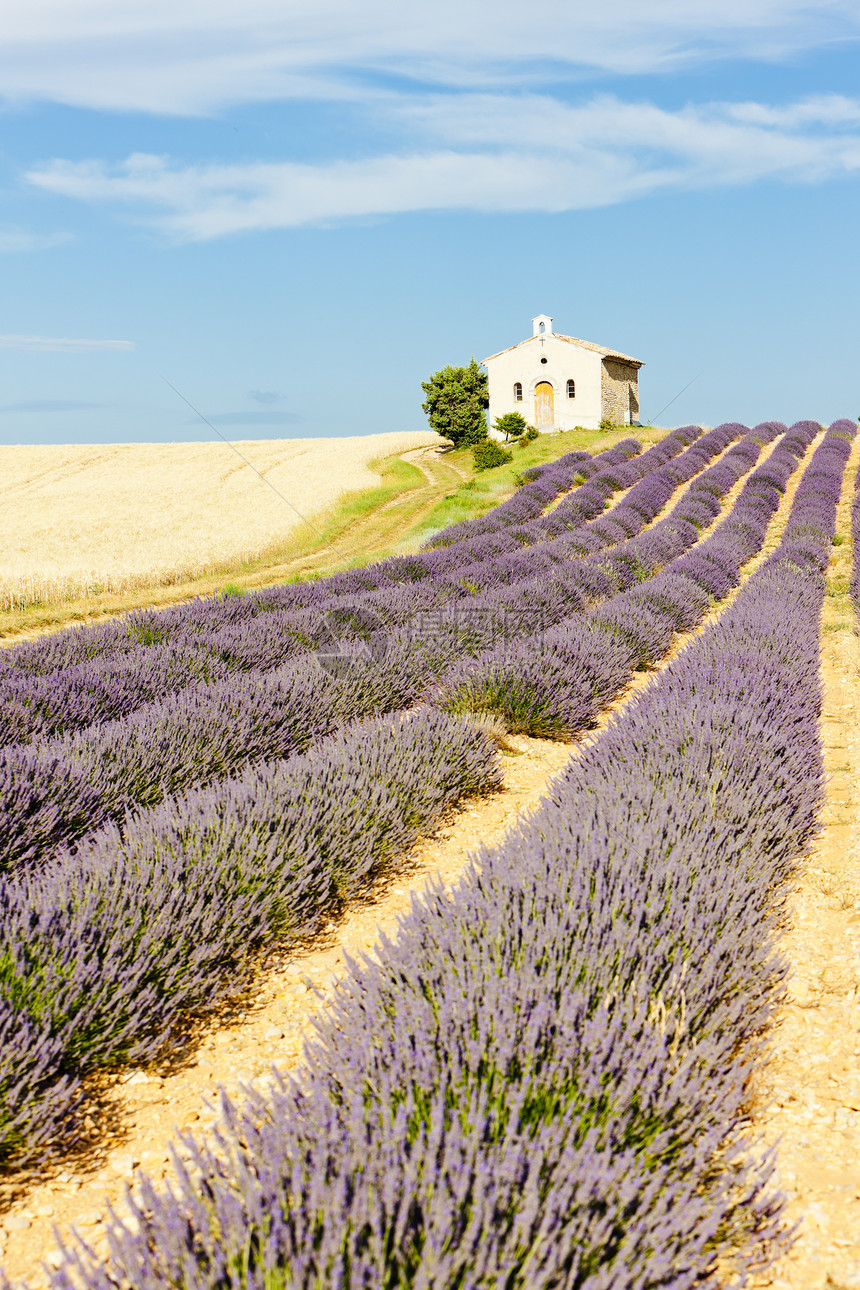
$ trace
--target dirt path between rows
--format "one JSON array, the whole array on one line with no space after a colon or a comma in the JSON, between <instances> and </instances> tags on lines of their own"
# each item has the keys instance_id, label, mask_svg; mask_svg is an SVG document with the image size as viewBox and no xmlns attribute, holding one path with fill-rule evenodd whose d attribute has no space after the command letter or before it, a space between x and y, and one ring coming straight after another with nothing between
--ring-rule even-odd
<instances>
[{"instance_id":1,"label":"dirt path between rows","mask_svg":"<svg viewBox=\"0 0 860 1290\"><path fill-rule=\"evenodd\" d=\"M192 1061L174 1073L145 1070L129 1071L105 1093L106 1112L116 1129L111 1139L102 1138L90 1157L49 1178L18 1179L17 1198L0 1218L0 1246L5 1274L15 1283L24 1278L33 1290L46 1284L40 1262L60 1263L54 1228L66 1240L74 1227L99 1250L107 1248L102 1228L109 1204L122 1213L126 1188L139 1166L153 1180L171 1174L170 1149L179 1131L205 1132L213 1122L218 1085L235 1097L244 1083L266 1083L272 1065L287 1071L301 1063L304 1040L314 1017L345 971L344 955L372 954L381 931L393 936L413 894L437 879L450 888L462 873L471 850L480 842L497 843L523 811L533 809L576 748L563 744L517 736L509 739L517 754L504 757L505 785L494 797L472 801L433 837L422 842L370 899L351 908L342 919L328 928L328 939L263 974L254 1000L227 1026L211 1022ZM777 544L807 456L792 476L784 501L770 524L762 553L745 568L745 580ZM641 673L606 711L580 748L598 736L613 714L632 702L654 673ZM671 659L731 601L721 603L695 633L678 638ZM748 475L730 491L716 524L725 517ZM759 464L765 461L773 446L761 453Z\"/></svg>"},{"instance_id":2,"label":"dirt path between rows","mask_svg":"<svg viewBox=\"0 0 860 1290\"><path fill-rule=\"evenodd\" d=\"M756 1126L777 1152L777 1182L789 1198L788 1218L800 1226L795 1246L758 1284L779 1290L856 1290L860 1287L860 802L857 797L860 780L860 647L847 588L851 567L850 514L854 474L860 462L860 437L846 471L836 530L843 543L833 548L823 619L822 661L823 707L822 734L827 782L823 827L791 898L781 948L789 961L788 1000L780 1011L772 1037L771 1059L759 1082L760 1110Z\"/></svg>"},{"instance_id":3,"label":"dirt path between rows","mask_svg":"<svg viewBox=\"0 0 860 1290\"><path fill-rule=\"evenodd\" d=\"M509 739L517 754L504 756L505 789L488 799L474 799L433 837L422 842L400 868L379 884L375 898L352 908L309 953L297 952L288 962L264 974L252 1006L226 1027L209 1029L192 1063L172 1075L139 1069L127 1071L105 1095L117 1131L100 1156L45 1181L2 1216L3 1269L12 1280L26 1276L33 1287L43 1283L37 1267L42 1256L54 1263L54 1224L66 1235L74 1224L90 1241L99 1234L108 1201L117 1206L136 1166L141 1165L153 1179L168 1173L170 1145L180 1130L204 1131L212 1121L218 1085L235 1097L243 1084L266 1079L272 1064L287 1071L298 1064L312 1016L322 1006L314 990L329 993L345 970L344 953L357 957L371 953L381 931L394 934L400 915L409 909L412 894L434 879L448 886L463 872L469 850L479 839L491 843L499 840L521 812L535 805L571 754L569 745L514 736Z\"/></svg>"}]
</instances>

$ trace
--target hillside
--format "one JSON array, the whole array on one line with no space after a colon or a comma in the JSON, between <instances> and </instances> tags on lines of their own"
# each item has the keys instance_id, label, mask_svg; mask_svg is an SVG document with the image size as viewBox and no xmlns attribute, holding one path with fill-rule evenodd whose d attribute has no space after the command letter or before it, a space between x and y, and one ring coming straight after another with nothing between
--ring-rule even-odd
<instances>
[{"instance_id":1,"label":"hillside","mask_svg":"<svg viewBox=\"0 0 860 1290\"><path fill-rule=\"evenodd\" d=\"M4 446L0 450L5 503L0 514L0 604L6 610L106 593L118 595L144 587L165 586L252 559L283 545L301 528L313 533L316 518L346 495L372 488L380 482L371 462L440 441L434 432L385 434L339 439L267 440L236 443L236 452L223 442L148 444Z\"/></svg>"},{"instance_id":2,"label":"hillside","mask_svg":"<svg viewBox=\"0 0 860 1290\"><path fill-rule=\"evenodd\" d=\"M443 450L435 433L395 433L351 438L238 443L237 447L279 492L281 498L224 444L0 447L6 504L0 513L0 639L7 643L26 634L140 607L166 605L233 585L245 589L324 572L417 547L426 534L448 522L481 513L514 490L517 472L577 447L599 452L623 436L619 433L575 432L544 437L515 452L511 465L475 476L470 452ZM662 432L649 426L635 432L647 444ZM312 523L300 521L288 502Z\"/></svg>"}]
</instances>

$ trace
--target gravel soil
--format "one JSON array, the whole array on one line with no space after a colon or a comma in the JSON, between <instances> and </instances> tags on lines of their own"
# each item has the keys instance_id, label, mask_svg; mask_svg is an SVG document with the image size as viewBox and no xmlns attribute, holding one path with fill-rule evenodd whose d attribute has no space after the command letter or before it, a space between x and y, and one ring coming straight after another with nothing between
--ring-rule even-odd
<instances>
[{"instance_id":1,"label":"gravel soil","mask_svg":"<svg viewBox=\"0 0 860 1290\"><path fill-rule=\"evenodd\" d=\"M757 1128L776 1151L776 1180L788 1198L788 1219L798 1227L794 1247L757 1285L779 1290L856 1290L860 1287L860 818L858 814L858 785L860 774L860 645L847 588L851 569L850 512L853 477L860 462L860 440L847 467L836 535L844 540L833 548L823 620L822 655L823 718L822 728L828 791L820 834L790 900L781 948L790 963L787 1000L773 1029L770 1065L762 1072L758 1092Z\"/></svg>"}]
</instances>

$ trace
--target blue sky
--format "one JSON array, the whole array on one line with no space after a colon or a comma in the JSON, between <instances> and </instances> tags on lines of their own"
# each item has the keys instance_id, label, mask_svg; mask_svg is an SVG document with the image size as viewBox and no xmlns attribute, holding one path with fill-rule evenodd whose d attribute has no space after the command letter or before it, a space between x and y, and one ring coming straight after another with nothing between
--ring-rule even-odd
<instances>
[{"instance_id":1,"label":"blue sky","mask_svg":"<svg viewBox=\"0 0 860 1290\"><path fill-rule=\"evenodd\" d=\"M557 330L620 349L646 361L639 385L643 418L669 423L860 415L857 228L860 167L860 4L835 0L618 0L610 7L574 0L474 0L407 7L388 0L30 0L10 0L0 55L0 443L109 442L213 438L162 380L166 378L230 438L300 437L423 428L420 381L437 367L483 357L529 335L532 315L551 313Z\"/></svg>"}]
</instances>

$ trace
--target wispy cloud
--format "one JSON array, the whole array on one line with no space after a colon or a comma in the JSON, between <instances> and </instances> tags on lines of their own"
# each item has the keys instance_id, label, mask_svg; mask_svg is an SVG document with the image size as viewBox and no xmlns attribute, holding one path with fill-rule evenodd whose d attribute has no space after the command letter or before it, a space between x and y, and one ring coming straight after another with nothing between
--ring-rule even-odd
<instances>
[{"instance_id":1,"label":"wispy cloud","mask_svg":"<svg viewBox=\"0 0 860 1290\"><path fill-rule=\"evenodd\" d=\"M52 248L67 243L73 239L72 234L60 232L49 234L40 234L17 228L0 229L0 254L8 254L23 253Z\"/></svg>"},{"instance_id":2,"label":"wispy cloud","mask_svg":"<svg viewBox=\"0 0 860 1290\"><path fill-rule=\"evenodd\" d=\"M0 348L34 351L49 351L80 352L96 350L119 351L135 350L135 342L120 340L103 340L76 338L56 338L39 336L6 334L0 336Z\"/></svg>"},{"instance_id":3,"label":"wispy cloud","mask_svg":"<svg viewBox=\"0 0 860 1290\"><path fill-rule=\"evenodd\" d=\"M32 412L36 413L49 412L73 412L103 408L106 404L77 401L51 400L33 400L0 406L0 413L11 413Z\"/></svg>"},{"instance_id":4,"label":"wispy cloud","mask_svg":"<svg viewBox=\"0 0 860 1290\"><path fill-rule=\"evenodd\" d=\"M271 391L251 390L249 393L249 397L256 402L265 405L270 405L279 401L281 396L275 392Z\"/></svg>"},{"instance_id":5,"label":"wispy cloud","mask_svg":"<svg viewBox=\"0 0 860 1290\"><path fill-rule=\"evenodd\" d=\"M819 181L860 171L860 102L832 95L777 108L755 103L715 103L669 111L646 102L630 102L602 95L575 107L547 96L471 94L405 98L397 107L413 146L409 153L313 164L288 161L229 165L182 166L161 155L133 154L122 163L51 161L31 170L26 179L46 191L87 201L122 203L178 240L200 241L235 233L422 210L454 209L557 212L619 203L653 192L742 184L768 178L798 183Z\"/></svg>"},{"instance_id":6,"label":"wispy cloud","mask_svg":"<svg viewBox=\"0 0 860 1290\"><path fill-rule=\"evenodd\" d=\"M125 0L120 6L99 0L30 0L5 12L0 81L7 99L41 99L90 107L199 115L231 104L300 97L353 97L367 93L374 74L394 75L424 86L477 87L541 84L552 68L563 78L593 69L622 73L661 71L727 57L777 58L837 40L860 37L860 16L855 0L617 0L611 5L588 5L567 0L544 0L538 13L520 0L434 0L434 4L404 5L397 0L227 0Z\"/></svg>"},{"instance_id":7,"label":"wispy cloud","mask_svg":"<svg viewBox=\"0 0 860 1290\"><path fill-rule=\"evenodd\" d=\"M732 120L763 126L773 126L789 129L806 126L847 127L860 127L860 101L836 94L826 94L809 97L796 103L778 107L752 102L741 102L727 106L726 113Z\"/></svg>"}]
</instances>

